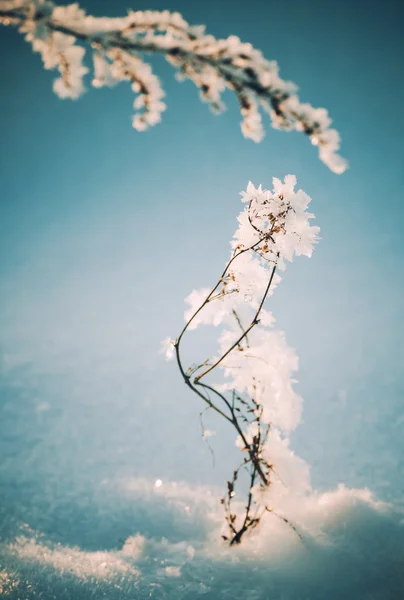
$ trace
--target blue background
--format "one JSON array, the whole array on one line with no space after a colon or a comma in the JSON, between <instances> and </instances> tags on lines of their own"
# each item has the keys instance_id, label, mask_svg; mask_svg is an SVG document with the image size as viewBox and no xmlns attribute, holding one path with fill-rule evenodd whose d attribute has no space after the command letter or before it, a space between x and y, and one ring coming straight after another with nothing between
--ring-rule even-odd
<instances>
[{"instance_id":1,"label":"blue background","mask_svg":"<svg viewBox=\"0 0 404 600\"><path fill-rule=\"evenodd\" d=\"M236 99L226 92L227 111L217 118L201 103L192 82L176 83L172 68L159 58L151 59L166 91L168 108L161 124L142 134L131 129L132 93L125 83L114 89L89 90L79 101L61 101L51 90L54 73L43 70L40 58L13 28L0 29L0 162L0 361L2 378L0 404L0 485L3 537L12 536L14 524L22 520L62 541L95 549L112 543L108 533L81 523L97 519L92 496L102 480L140 475L221 485L234 466L233 433L213 418L206 422L215 431L216 468L200 435L198 400L185 389L173 363L165 363L159 352L160 339L177 334L182 325L183 299L192 289L212 285L228 255L228 245L240 210L239 195L249 180L270 188L272 176L296 173L299 185L310 195L322 238L311 259L299 258L289 268L269 307L300 358L298 391L304 398L303 422L292 436L292 448L310 463L314 489L329 489L341 482L353 487L368 486L382 499L400 501L403 496L403 290L403 163L402 2L296 0L235 2L139 2L134 8L179 10L192 24L204 23L215 37L238 36L280 63L281 76L298 84L302 100L328 109L342 137L342 154L350 161L350 169L340 177L332 173L317 159L316 150L302 134L273 131L267 121L267 138L259 145L241 137ZM124 15L128 3L88 0L83 5L91 14ZM125 514L117 520L125 536Z\"/></svg>"}]
</instances>

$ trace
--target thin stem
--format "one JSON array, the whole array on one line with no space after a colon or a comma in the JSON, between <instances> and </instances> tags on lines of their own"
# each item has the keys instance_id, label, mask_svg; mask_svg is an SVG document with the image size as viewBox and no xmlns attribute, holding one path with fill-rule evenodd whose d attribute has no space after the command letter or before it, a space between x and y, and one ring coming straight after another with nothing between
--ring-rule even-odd
<instances>
[{"instance_id":1,"label":"thin stem","mask_svg":"<svg viewBox=\"0 0 404 600\"><path fill-rule=\"evenodd\" d=\"M275 264L272 270L270 278L266 287L266 289L259 306L251 323L248 327L242 334L224 354L214 363L210 367L204 371L193 380L196 384L200 379L208 374L212 370L220 364L230 353L233 349L239 345L241 341L245 338L254 326L259 322L258 317L264 303L268 294L269 290L273 280L277 265Z\"/></svg>"},{"instance_id":2,"label":"thin stem","mask_svg":"<svg viewBox=\"0 0 404 600\"><path fill-rule=\"evenodd\" d=\"M262 470L256 457L251 449L251 447L246 438L245 435L240 426L234 408L224 396L214 388L206 384L199 382L198 381L195 385L201 386L206 389L214 393L219 396L222 401L226 404L230 411L232 416L231 419L227 418L233 425L236 429L242 440L251 458L252 462L256 463L257 470L264 484L265 485L269 484L267 478Z\"/></svg>"},{"instance_id":3,"label":"thin stem","mask_svg":"<svg viewBox=\"0 0 404 600\"><path fill-rule=\"evenodd\" d=\"M231 418L222 411L215 405L206 397L191 383L190 378L185 372L180 359L178 343L175 346L177 363L186 385L200 397L204 400L204 402L224 418L231 423L233 422Z\"/></svg>"},{"instance_id":4,"label":"thin stem","mask_svg":"<svg viewBox=\"0 0 404 600\"><path fill-rule=\"evenodd\" d=\"M240 318L238 314L234 308L232 311L232 312L235 317L236 320L238 325L242 332L244 332L245 331ZM249 347L248 337L249 336L245 335L246 343L247 347Z\"/></svg>"},{"instance_id":5,"label":"thin stem","mask_svg":"<svg viewBox=\"0 0 404 600\"><path fill-rule=\"evenodd\" d=\"M276 516L280 519L292 529L300 539L303 543L304 542L304 538L303 537L300 533L297 528L290 520L271 509L267 507L265 507L265 511L266 511Z\"/></svg>"},{"instance_id":6,"label":"thin stem","mask_svg":"<svg viewBox=\"0 0 404 600\"><path fill-rule=\"evenodd\" d=\"M250 246L241 250L233 255L229 262L227 264L218 281L212 289L206 298L200 306L190 318L184 327L176 341L179 343L184 334L197 315L201 312L206 305L211 299L214 293L222 282L227 273L229 268L234 260L246 252L252 250L258 246L266 238L264 237Z\"/></svg>"},{"instance_id":7,"label":"thin stem","mask_svg":"<svg viewBox=\"0 0 404 600\"><path fill-rule=\"evenodd\" d=\"M253 497L252 494L252 489L255 482L256 472L255 463L251 471L251 475L249 491L248 498L244 520L242 527L239 530L230 542L230 546L236 543L240 543L242 535L248 530L249 524L251 506Z\"/></svg>"}]
</instances>

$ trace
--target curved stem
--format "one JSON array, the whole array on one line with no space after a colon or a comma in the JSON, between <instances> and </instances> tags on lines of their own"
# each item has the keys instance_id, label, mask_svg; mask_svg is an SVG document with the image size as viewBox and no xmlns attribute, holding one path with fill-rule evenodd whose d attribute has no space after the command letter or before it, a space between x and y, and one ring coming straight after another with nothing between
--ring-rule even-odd
<instances>
[{"instance_id":1,"label":"curved stem","mask_svg":"<svg viewBox=\"0 0 404 600\"><path fill-rule=\"evenodd\" d=\"M215 285L210 292L207 297L196 311L187 322L177 339L177 342L180 343L181 339L188 328L193 321L211 299L213 295L223 280L227 273L230 267L234 260L246 252L255 249L265 238L265 236L252 245L239 251L240 252L235 253L227 264L218 281Z\"/></svg>"},{"instance_id":2,"label":"curved stem","mask_svg":"<svg viewBox=\"0 0 404 600\"><path fill-rule=\"evenodd\" d=\"M175 344L176 356L178 366L186 385L200 397L204 400L204 402L210 406L214 410L228 421L232 423L232 419L222 411L215 405L205 396L191 383L190 378L185 372L181 362L179 351L179 344Z\"/></svg>"},{"instance_id":3,"label":"curved stem","mask_svg":"<svg viewBox=\"0 0 404 600\"><path fill-rule=\"evenodd\" d=\"M251 323L248 327L242 334L224 354L213 364L194 379L194 382L197 383L201 378L205 376L222 362L226 356L228 356L233 349L239 345L242 340L246 337L251 330L259 321L258 317L270 289L276 269L277 265L275 264L272 269L271 275L267 285L266 289L262 298L259 306Z\"/></svg>"}]
</instances>

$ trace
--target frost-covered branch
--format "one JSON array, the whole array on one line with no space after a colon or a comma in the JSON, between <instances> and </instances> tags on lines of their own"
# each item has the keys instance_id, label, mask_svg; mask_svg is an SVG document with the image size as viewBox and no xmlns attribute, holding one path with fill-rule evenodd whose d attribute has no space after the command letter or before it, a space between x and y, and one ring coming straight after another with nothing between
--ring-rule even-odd
<instances>
[{"instance_id":1,"label":"frost-covered branch","mask_svg":"<svg viewBox=\"0 0 404 600\"><path fill-rule=\"evenodd\" d=\"M296 177L288 175L283 182L274 178L272 191L256 188L250 183L242 196L247 205L238 218L239 226L231 243L232 248L231 257L215 286L211 289L194 290L186 299L190 307L185 313L186 324L176 340L166 339L163 343L167 359L176 356L178 366L186 384L211 408L233 426L237 433L237 445L245 455L241 464L227 483L227 496L221 499L225 510L228 531L222 537L231 544L239 543L246 532L256 527L266 511L275 514L296 531L292 523L284 516L274 512L271 506L271 491L273 476L277 476L277 460L291 454L285 443L285 436L299 422L301 401L294 391L292 374L297 368L297 357L286 344L283 333L273 329L274 317L263 306L280 280L278 272L284 270L286 261L292 261L295 254L310 256L320 228L310 225L313 215L306 211L310 198L301 190L295 191ZM182 341L185 333L203 324L222 325L218 355L188 369L183 366ZM248 494L244 511L232 508L240 473L245 470L248 474ZM224 378L221 382L210 381L213 376L217 377L220 369Z\"/></svg>"},{"instance_id":2,"label":"frost-covered branch","mask_svg":"<svg viewBox=\"0 0 404 600\"><path fill-rule=\"evenodd\" d=\"M289 131L303 131L319 149L320 158L333 172L342 173L347 167L346 161L339 156L340 138L338 132L330 128L331 122L326 109L313 107L300 101L294 84L280 78L277 62L268 60L249 43L243 43L235 36L219 39L205 33L204 26L190 26L180 14L167 11L130 11L127 16L120 18L99 18L88 15L76 4L58 6L47 0L0 0L0 23L17 27L36 52L40 53L46 69L58 70L60 75L54 82L54 91L62 98L77 98L85 91L84 78L89 70L84 61L86 47L92 56L93 87L113 86L122 81L129 81L135 94L133 125L137 130L142 131L160 122L162 113L166 107L163 101L164 94L158 78L144 59L145 54L161 54L177 71L177 79L190 79L199 89L201 99L208 103L213 112L221 112L224 108L222 97L224 90L229 89L237 96L242 117L241 128L244 136L258 142L264 137L261 112L268 113L273 127Z\"/></svg>"}]
</instances>

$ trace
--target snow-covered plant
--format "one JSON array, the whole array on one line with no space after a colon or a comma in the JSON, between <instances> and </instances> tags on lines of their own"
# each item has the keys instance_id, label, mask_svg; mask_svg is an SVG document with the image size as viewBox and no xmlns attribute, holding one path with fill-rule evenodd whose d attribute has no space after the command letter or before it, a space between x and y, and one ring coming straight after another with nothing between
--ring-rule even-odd
<instances>
[{"instance_id":1,"label":"snow-covered plant","mask_svg":"<svg viewBox=\"0 0 404 600\"><path fill-rule=\"evenodd\" d=\"M158 123L165 108L163 91L158 78L144 59L144 54L161 54L177 71L177 79L190 79L199 89L201 97L215 113L223 110L222 94L227 88L237 96L242 116L241 128L244 136L258 142L263 138L264 133L260 111L268 113L273 127L288 131L295 130L304 132L319 149L320 158L333 172L342 173L348 164L338 154L340 139L338 132L330 127L331 121L326 110L301 103L294 84L280 78L277 62L268 60L249 43L243 43L235 36L219 39L205 33L204 26L190 26L180 14L167 11L130 11L127 16L120 18L94 17L87 14L77 3L59 7L49 0L0 0L0 24L16 26L35 51L41 54L45 69L57 69L60 76L55 80L53 89L62 98L78 98L84 91L84 77L89 70L84 61L87 46L91 52L94 87L113 86L121 81L129 81L135 94L133 125L140 132Z\"/></svg>"},{"instance_id":2,"label":"snow-covered plant","mask_svg":"<svg viewBox=\"0 0 404 600\"><path fill-rule=\"evenodd\" d=\"M185 382L208 406L234 427L237 433L236 443L245 456L227 483L227 494L222 500L225 509L228 532L222 536L231 544L239 543L246 532L256 527L266 511L274 513L271 492L278 483L285 485L278 472L279 465L288 461L291 455L286 436L299 422L301 400L294 390L292 375L298 364L297 357L287 345L283 333L274 329L274 317L263 305L281 279L279 273L296 254L310 256L320 230L309 223L313 215L306 211L311 199L301 190L295 191L296 178L288 175L283 182L274 178L272 191L256 188L250 183L242 196L247 205L238 217L239 225L231 244L231 258L213 289L194 290L186 299L185 326L176 340L166 339L164 343L167 358L175 356ZM340 139L325 109L301 103L294 84L280 78L277 62L268 60L249 43L243 43L235 36L219 40L205 33L204 26L190 26L180 14L167 11L131 11L123 18L96 17L89 15L77 4L59 6L48 0L0 0L0 23L16 27L42 59L45 68L60 72L52 87L59 97L76 99L85 92L84 78L91 69L93 87L113 86L127 80L135 93L133 127L140 132L158 123L166 107L160 81L144 58L150 54L160 54L176 69L178 80L190 79L199 90L201 97L216 114L224 109L222 95L227 88L237 96L242 116L241 128L244 136L258 142L263 138L262 112L268 114L274 128L304 132L319 149L320 158L333 172L342 173L348 165L338 154ZM189 368L184 367L180 345L185 333L202 324L221 325L217 355ZM235 488L240 484L240 470L247 470L249 477L247 500L244 512L234 507ZM275 513L292 527L292 523L282 514ZM203 429L205 439L212 433Z\"/></svg>"},{"instance_id":3,"label":"snow-covered plant","mask_svg":"<svg viewBox=\"0 0 404 600\"><path fill-rule=\"evenodd\" d=\"M278 272L285 269L286 261L292 261L295 255L311 255L320 228L309 224L314 215L306 211L311 198L301 190L295 191L296 178L289 174L283 181L273 178L273 191L257 188L250 182L242 196L246 206L238 218L239 225L231 243L231 257L213 289L194 290L185 300L189 306L185 313L186 324L176 340L165 339L163 343L167 359L176 356L179 369L188 387L200 397L206 404L234 427L237 433L236 443L244 455L241 465L234 470L232 478L227 482L227 496L222 499L225 508L228 531L223 537L232 544L240 542L245 532L256 527L265 512L272 512L270 489L273 479L277 474L277 455L286 453L285 436L298 424L302 401L293 388L292 373L297 370L298 360L293 351L287 346L283 332L274 329L274 317L263 305L281 279ZM181 352L181 343L185 333L202 324L221 325L217 356L185 369ZM231 506L241 468L248 470L249 477L248 495L244 513L238 516ZM220 368L224 377L221 383L214 381ZM287 523L293 527L286 517L278 515Z\"/></svg>"}]
</instances>

